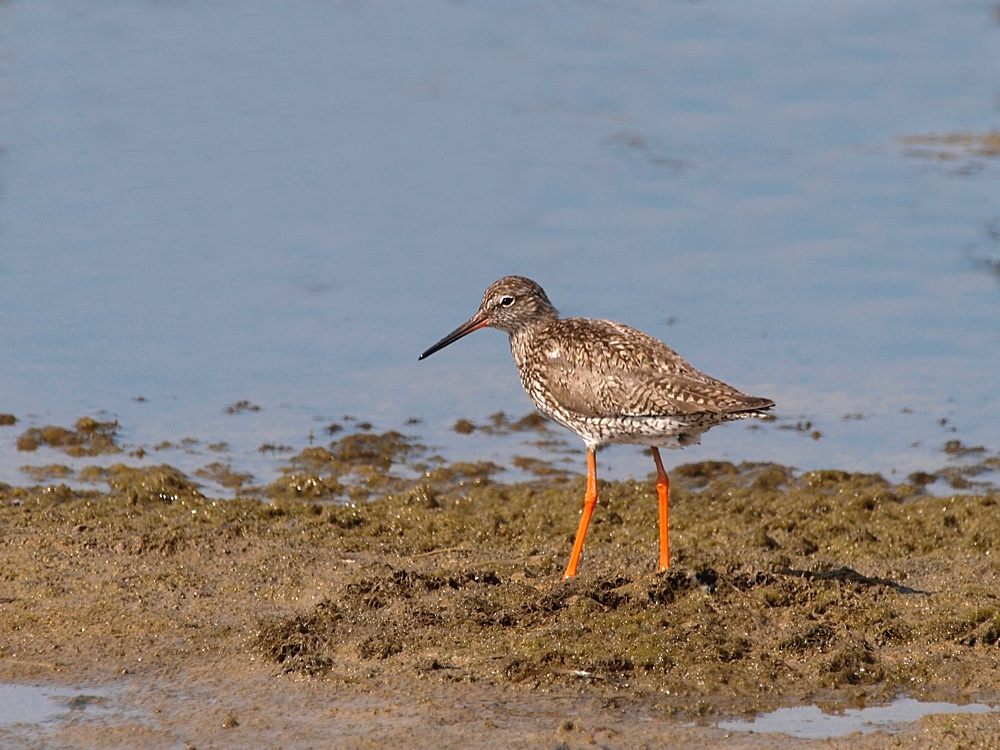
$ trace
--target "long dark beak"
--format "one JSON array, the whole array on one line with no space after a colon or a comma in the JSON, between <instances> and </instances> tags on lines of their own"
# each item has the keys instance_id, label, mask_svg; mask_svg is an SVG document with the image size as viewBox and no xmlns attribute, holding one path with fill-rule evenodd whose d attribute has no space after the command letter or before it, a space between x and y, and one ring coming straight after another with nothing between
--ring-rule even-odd
<instances>
[{"instance_id":1,"label":"long dark beak","mask_svg":"<svg viewBox=\"0 0 1000 750\"><path fill-rule=\"evenodd\" d=\"M482 312L477 312L474 316L455 330L447 335L420 355L418 361L423 359L463 337L481 328L486 327L489 323L489 318L485 316Z\"/></svg>"}]
</instances>

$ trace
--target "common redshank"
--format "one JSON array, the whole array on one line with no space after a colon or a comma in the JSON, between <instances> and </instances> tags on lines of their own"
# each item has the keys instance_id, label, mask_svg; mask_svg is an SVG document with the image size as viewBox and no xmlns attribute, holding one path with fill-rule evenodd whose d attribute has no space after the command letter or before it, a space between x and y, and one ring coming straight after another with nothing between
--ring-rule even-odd
<instances>
[{"instance_id":1,"label":"common redshank","mask_svg":"<svg viewBox=\"0 0 1000 750\"><path fill-rule=\"evenodd\" d=\"M668 510L669 480L660 458L659 447L675 449L699 443L701 434L719 423L762 416L775 404L771 399L749 396L697 370L664 343L640 331L616 322L584 318L561 318L538 283L524 277L508 276L493 283L486 291L476 314L419 356L421 360L470 333L487 326L508 332L511 349L524 389L540 412L582 437L587 449L587 480L583 511L564 579L576 575L587 529L597 501L596 449L609 444L636 444L650 447L657 472L656 485L659 503L659 572L669 568Z\"/></svg>"}]
</instances>

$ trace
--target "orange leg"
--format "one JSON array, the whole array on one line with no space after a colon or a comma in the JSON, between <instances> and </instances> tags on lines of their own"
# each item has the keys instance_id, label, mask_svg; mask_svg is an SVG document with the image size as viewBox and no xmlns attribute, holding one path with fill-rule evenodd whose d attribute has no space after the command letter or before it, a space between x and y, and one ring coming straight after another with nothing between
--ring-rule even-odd
<instances>
[{"instance_id":1,"label":"orange leg","mask_svg":"<svg viewBox=\"0 0 1000 750\"><path fill-rule=\"evenodd\" d=\"M669 480L662 464L658 448L652 446L651 450L657 470L656 486L659 499L659 516L660 550L658 573L669 569L668 507L669 499Z\"/></svg>"},{"instance_id":2,"label":"orange leg","mask_svg":"<svg viewBox=\"0 0 1000 750\"><path fill-rule=\"evenodd\" d=\"M563 577L563 581L576 575L580 557L590 520L597 502L596 450L588 447L587 452L587 467L588 473L583 512L569 562Z\"/></svg>"}]
</instances>

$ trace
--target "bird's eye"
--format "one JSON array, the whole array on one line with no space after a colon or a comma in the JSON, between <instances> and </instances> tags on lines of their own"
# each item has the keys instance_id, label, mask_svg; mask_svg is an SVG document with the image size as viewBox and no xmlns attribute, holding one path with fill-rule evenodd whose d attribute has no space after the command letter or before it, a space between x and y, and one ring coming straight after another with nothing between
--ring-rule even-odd
<instances>
[{"instance_id":1,"label":"bird's eye","mask_svg":"<svg viewBox=\"0 0 1000 750\"><path fill-rule=\"evenodd\" d=\"M515 297L511 295L504 295L500 300L500 305L503 307L509 307L515 303Z\"/></svg>"}]
</instances>

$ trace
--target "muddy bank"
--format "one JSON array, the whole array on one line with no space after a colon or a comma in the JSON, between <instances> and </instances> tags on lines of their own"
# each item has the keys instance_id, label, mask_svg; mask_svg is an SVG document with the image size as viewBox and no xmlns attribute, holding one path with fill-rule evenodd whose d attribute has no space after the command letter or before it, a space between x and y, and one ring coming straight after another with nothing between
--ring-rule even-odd
<instances>
[{"instance_id":1,"label":"muddy bank","mask_svg":"<svg viewBox=\"0 0 1000 750\"><path fill-rule=\"evenodd\" d=\"M604 483L577 579L559 580L579 518L583 481L575 477L511 485L493 483L489 467L439 467L419 481L392 480L388 495L346 503L323 500L332 483L304 482L314 501L291 500L289 488L324 462L351 458L334 450L295 457L274 501L206 499L190 479L169 467L107 469L108 491L80 491L58 486L0 489L0 634L0 674L5 680L78 682L119 686L152 712L133 727L151 748L175 743L237 745L269 727L276 745L306 746L336 728L345 746L373 746L403 738L433 746L460 746L485 733L542 747L601 745L610 747L721 742L718 718L802 703L855 708L902 694L925 700L1000 703L1000 585L996 561L1000 524L996 492L933 497L914 484L891 485L880 477L829 471L800 475L777 465L689 464L672 472L671 540L675 563L668 573L656 575L656 493L650 482ZM926 719L908 733L955 746L988 746L1000 741L998 718L955 716ZM61 741L85 737L84 722ZM725 742L760 743L762 739L739 735ZM872 734L865 743L901 741ZM374 474L362 486L374 495Z\"/></svg>"}]
</instances>

